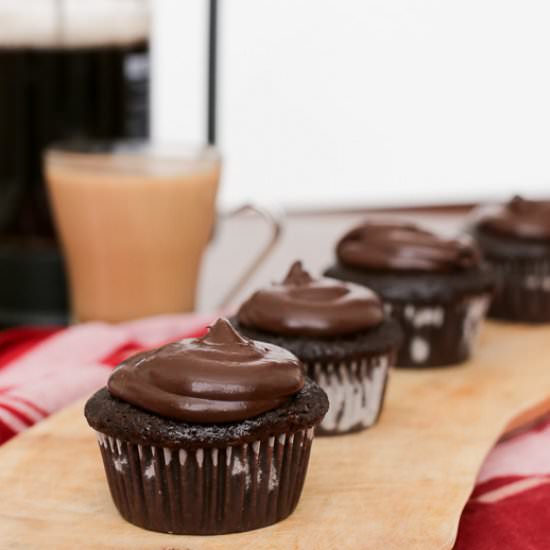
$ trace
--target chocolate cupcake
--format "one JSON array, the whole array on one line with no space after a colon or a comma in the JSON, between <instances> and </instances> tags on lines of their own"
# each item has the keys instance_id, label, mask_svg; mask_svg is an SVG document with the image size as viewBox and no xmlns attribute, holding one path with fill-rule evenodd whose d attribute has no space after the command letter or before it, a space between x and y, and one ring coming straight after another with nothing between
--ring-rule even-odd
<instances>
[{"instance_id":1,"label":"chocolate cupcake","mask_svg":"<svg viewBox=\"0 0 550 550\"><path fill-rule=\"evenodd\" d=\"M488 315L496 319L532 323L550 323L550 201L531 201L516 197L506 204L481 208L475 213L472 232L480 247L486 260L494 270L497 281L497 290Z\"/></svg>"},{"instance_id":2,"label":"chocolate cupcake","mask_svg":"<svg viewBox=\"0 0 550 550\"><path fill-rule=\"evenodd\" d=\"M367 428L376 422L382 409L389 368L393 365L400 340L400 331L397 323L385 318L381 301L373 292L361 286L325 278L314 279L304 271L300 262L295 262L282 283L258 290L242 304L236 317L230 319L238 330L249 337L284 347L298 357L305 365L307 374L327 393L330 405L329 411L318 428L318 433L324 435L343 434Z\"/></svg>"},{"instance_id":3,"label":"chocolate cupcake","mask_svg":"<svg viewBox=\"0 0 550 550\"><path fill-rule=\"evenodd\" d=\"M96 431L112 498L121 515L130 522L143 528L169 533L208 535L244 531L266 526L286 518L295 508L301 493L307 468L314 429L329 408L326 396L316 384L304 378L302 366L296 357L280 347L243 338L231 326L227 320L220 319L203 338L173 342L158 349L139 354L121 363L112 374L106 387L90 398L85 407L85 415L90 426Z\"/></svg>"},{"instance_id":4,"label":"chocolate cupcake","mask_svg":"<svg viewBox=\"0 0 550 550\"><path fill-rule=\"evenodd\" d=\"M387 313L400 322L404 337L397 359L397 367L428 367L458 364L468 359L472 352L480 324L485 315L494 286L492 273L483 265L477 247L467 238L445 239L415 225L402 223L365 222L343 236L336 246L337 263L324 272L328 276L365 285L379 294L384 301Z\"/></svg>"}]
</instances>

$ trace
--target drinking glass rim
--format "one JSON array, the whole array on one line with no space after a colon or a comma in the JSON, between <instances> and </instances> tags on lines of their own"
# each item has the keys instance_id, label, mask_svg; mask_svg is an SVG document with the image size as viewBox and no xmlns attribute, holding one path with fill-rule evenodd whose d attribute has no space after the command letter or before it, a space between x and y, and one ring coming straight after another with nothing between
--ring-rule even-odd
<instances>
[{"instance_id":1,"label":"drinking glass rim","mask_svg":"<svg viewBox=\"0 0 550 550\"><path fill-rule=\"evenodd\" d=\"M175 141L170 142L134 139L97 140L88 139L55 142L49 145L44 152L44 160L46 167L59 166L72 169L131 174L141 174L148 173L152 175L173 174L212 168L219 165L221 161L221 155L218 149L214 146Z\"/></svg>"}]
</instances>

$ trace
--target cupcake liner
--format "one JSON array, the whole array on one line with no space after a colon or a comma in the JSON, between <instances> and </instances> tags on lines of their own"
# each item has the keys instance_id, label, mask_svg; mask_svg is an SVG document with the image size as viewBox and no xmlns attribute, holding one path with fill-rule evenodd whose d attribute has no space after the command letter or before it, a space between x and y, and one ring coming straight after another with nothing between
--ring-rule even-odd
<instances>
[{"instance_id":1,"label":"cupcake liner","mask_svg":"<svg viewBox=\"0 0 550 550\"><path fill-rule=\"evenodd\" d=\"M482 321L486 314L490 300L489 293L470 297L448 304L440 304L390 303L386 304L386 312L400 322L403 333L403 341L398 353L397 362L397 367L429 367L454 365L465 361L470 357L476 345Z\"/></svg>"},{"instance_id":2,"label":"cupcake liner","mask_svg":"<svg viewBox=\"0 0 550 550\"><path fill-rule=\"evenodd\" d=\"M504 262L491 260L491 264L497 280L497 292L489 310L489 317L505 320L533 323L550 323L550 261L508 261Z\"/></svg>"},{"instance_id":3,"label":"cupcake liner","mask_svg":"<svg viewBox=\"0 0 550 550\"><path fill-rule=\"evenodd\" d=\"M389 368L393 364L395 355L393 351L348 362L306 364L307 375L315 381L326 393L329 399L329 410L317 429L317 435L336 435L348 433L368 428L376 422L380 414L383 404Z\"/></svg>"},{"instance_id":4,"label":"cupcake liner","mask_svg":"<svg viewBox=\"0 0 550 550\"><path fill-rule=\"evenodd\" d=\"M122 516L131 523L150 530L179 534L209 535L245 531L269 525L285 518L293 512L300 497L308 464L314 428L308 428L296 432L283 434L245 444L220 448L175 449L135 444L96 432L113 501Z\"/></svg>"}]
</instances>

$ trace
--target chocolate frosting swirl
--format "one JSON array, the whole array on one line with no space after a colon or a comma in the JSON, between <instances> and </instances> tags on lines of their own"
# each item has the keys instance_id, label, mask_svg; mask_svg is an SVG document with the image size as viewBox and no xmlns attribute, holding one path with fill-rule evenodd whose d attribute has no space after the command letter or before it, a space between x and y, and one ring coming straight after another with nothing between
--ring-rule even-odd
<instances>
[{"instance_id":1,"label":"chocolate frosting swirl","mask_svg":"<svg viewBox=\"0 0 550 550\"><path fill-rule=\"evenodd\" d=\"M108 380L108 390L112 395L151 412L167 417L195 423L225 423L247 419L278 407L304 386L304 377L301 364L295 356L280 347L247 339L238 334L227 320L219 319L204 337L170 343L160 348L135 355L119 365Z\"/></svg>"},{"instance_id":2,"label":"chocolate frosting swirl","mask_svg":"<svg viewBox=\"0 0 550 550\"><path fill-rule=\"evenodd\" d=\"M506 204L502 205L483 208L477 215L477 225L486 230L513 237L537 240L550 240L550 201L530 201L517 196Z\"/></svg>"},{"instance_id":3,"label":"chocolate frosting swirl","mask_svg":"<svg viewBox=\"0 0 550 550\"><path fill-rule=\"evenodd\" d=\"M468 236L457 239L446 239L410 223L380 222L366 222L356 227L343 236L337 245L336 250L339 261L346 266L385 271L453 272L477 267L480 262L480 252Z\"/></svg>"},{"instance_id":4,"label":"chocolate frosting swirl","mask_svg":"<svg viewBox=\"0 0 550 550\"><path fill-rule=\"evenodd\" d=\"M241 305L237 315L239 323L245 326L281 335L316 336L333 336L365 330L380 324L384 317L382 303L375 293L363 286L327 278L314 279L303 268L301 262L294 262L283 282L257 291L245 302Z\"/></svg>"}]
</instances>

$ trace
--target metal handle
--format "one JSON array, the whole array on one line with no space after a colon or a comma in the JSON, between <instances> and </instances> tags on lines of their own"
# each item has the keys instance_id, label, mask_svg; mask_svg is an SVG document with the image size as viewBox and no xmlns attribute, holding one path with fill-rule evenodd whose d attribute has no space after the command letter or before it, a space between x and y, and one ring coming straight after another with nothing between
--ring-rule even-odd
<instances>
[{"instance_id":1,"label":"metal handle","mask_svg":"<svg viewBox=\"0 0 550 550\"><path fill-rule=\"evenodd\" d=\"M246 204L223 215L224 218L229 219L234 218L247 213L256 213L271 229L271 233L268 240L251 263L226 294L219 305L220 310L226 309L241 291L263 263L270 255L280 238L282 230L282 224L278 216L267 209L250 204Z\"/></svg>"}]
</instances>

